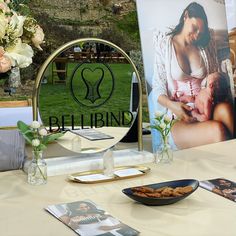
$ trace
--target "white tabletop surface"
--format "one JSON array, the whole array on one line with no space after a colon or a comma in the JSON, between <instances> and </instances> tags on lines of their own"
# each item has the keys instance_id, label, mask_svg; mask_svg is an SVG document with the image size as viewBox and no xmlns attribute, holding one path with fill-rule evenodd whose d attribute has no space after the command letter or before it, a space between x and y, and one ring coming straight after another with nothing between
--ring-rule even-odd
<instances>
[{"instance_id":1,"label":"white tabletop surface","mask_svg":"<svg viewBox=\"0 0 236 236\"><path fill-rule=\"evenodd\" d=\"M142 236L213 236L236 236L236 230L234 226L236 216L236 203L200 188L193 194L187 198L175 204L166 206L146 206L135 202L124 195L121 191L123 188L178 179L191 178L202 180L220 177L224 177L236 182L236 160L235 156L236 140L175 152L173 163L164 165L146 164L151 167L151 172L144 176L131 179L112 182L89 185L69 182L66 175L62 176L49 177L47 185L41 186L32 186L26 183L26 175L20 170L0 173L0 207L1 211L0 230L0 235L9 236L70 236L77 235L71 230L44 210L47 205L90 199L99 205L115 217L134 228L140 231Z\"/></svg>"}]
</instances>

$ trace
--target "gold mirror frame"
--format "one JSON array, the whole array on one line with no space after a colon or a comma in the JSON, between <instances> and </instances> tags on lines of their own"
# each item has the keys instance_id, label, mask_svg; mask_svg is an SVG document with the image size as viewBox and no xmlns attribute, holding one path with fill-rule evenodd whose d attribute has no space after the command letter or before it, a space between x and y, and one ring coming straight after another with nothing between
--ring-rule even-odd
<instances>
[{"instance_id":1,"label":"gold mirror frame","mask_svg":"<svg viewBox=\"0 0 236 236\"><path fill-rule=\"evenodd\" d=\"M80 39L74 40L69 42L65 44L60 47L50 55L40 68L36 78L35 84L33 90L33 120L38 120L38 109L39 93L40 83L43 76L48 66L61 52L66 50L70 48L71 46L76 45L83 42L91 42L102 43L114 48L125 57L125 58L132 66L136 75L138 82L139 97L138 112L138 150L141 151L143 150L142 129L142 91L141 80L137 69L130 57L126 54L126 52L116 45L108 41L102 39L94 38L82 38Z\"/></svg>"}]
</instances>

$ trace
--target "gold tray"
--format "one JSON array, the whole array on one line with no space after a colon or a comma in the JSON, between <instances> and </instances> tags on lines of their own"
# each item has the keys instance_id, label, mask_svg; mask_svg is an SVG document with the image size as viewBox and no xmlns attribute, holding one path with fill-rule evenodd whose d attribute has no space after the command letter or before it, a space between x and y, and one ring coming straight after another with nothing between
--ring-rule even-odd
<instances>
[{"instance_id":1,"label":"gold tray","mask_svg":"<svg viewBox=\"0 0 236 236\"><path fill-rule=\"evenodd\" d=\"M99 180L88 181L84 181L77 179L76 178L76 177L89 175L96 174L103 174L103 170L97 170L81 172L70 174L68 177L69 180L80 183L84 183L89 184L107 182L114 181L123 179L127 179L136 177L141 176L149 172L150 170L150 168L145 166L120 166L122 167L118 167L114 168L114 171L127 169L134 168L142 172L142 173L134 175L125 176L119 177L120 176L115 176L109 179L105 179L103 180L99 179Z\"/></svg>"}]
</instances>

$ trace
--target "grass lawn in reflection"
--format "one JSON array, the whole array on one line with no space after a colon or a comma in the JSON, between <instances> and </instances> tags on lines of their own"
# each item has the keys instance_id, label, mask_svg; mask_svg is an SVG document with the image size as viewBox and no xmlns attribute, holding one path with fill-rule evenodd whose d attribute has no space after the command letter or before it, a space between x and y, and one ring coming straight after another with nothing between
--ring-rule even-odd
<instances>
[{"instance_id":1,"label":"grass lawn in reflection","mask_svg":"<svg viewBox=\"0 0 236 236\"><path fill-rule=\"evenodd\" d=\"M90 121L88 118L91 113L100 113L104 114L107 112L111 112L116 115L121 111L129 111L130 103L130 96L132 76L132 67L128 64L108 64L114 75L114 90L111 97L102 105L95 108L92 105L100 104L101 101L105 100L111 91L112 83L111 75L108 70L105 70L104 79L99 87L99 92L102 97L98 99L93 103L88 100L83 100L87 90L85 84L79 77L80 73L76 74L75 80L73 80L73 88L75 88L75 92L80 89L80 91L77 95L78 99L84 101L86 106L81 105L74 100L71 94L70 87L70 78L77 64L73 63L68 63L66 83L52 84L52 69L50 65L45 74L47 80L47 84L41 84L39 95L39 111L44 124L48 126L49 116L55 116L59 118L63 115L75 115L76 126L80 124L79 117L82 113L85 116L84 125L90 125ZM95 69L102 64L92 63L94 64L89 64L89 68L91 68L92 72L87 71L86 78L94 83L99 77L101 73L100 71ZM68 117L65 121L66 125L70 125L71 119ZM59 80L59 78L55 78L55 80Z\"/></svg>"}]
</instances>

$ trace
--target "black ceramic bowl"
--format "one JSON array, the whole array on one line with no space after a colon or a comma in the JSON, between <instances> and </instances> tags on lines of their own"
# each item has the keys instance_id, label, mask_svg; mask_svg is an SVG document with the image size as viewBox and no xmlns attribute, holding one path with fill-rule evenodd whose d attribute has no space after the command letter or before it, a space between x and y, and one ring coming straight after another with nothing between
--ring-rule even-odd
<instances>
[{"instance_id":1,"label":"black ceramic bowl","mask_svg":"<svg viewBox=\"0 0 236 236\"><path fill-rule=\"evenodd\" d=\"M122 190L122 192L132 199L146 205L157 205L155 206L161 205L165 205L172 204L181 200L185 198L191 194L198 188L199 184L199 182L197 180L193 179L185 179L181 180L178 180L166 182L159 183L141 186L135 186L138 187L149 187L154 189L158 189L164 187L170 187L174 188L179 187L192 186L193 190L190 192L182 196L174 197L157 198L149 197L144 197L138 196L133 194L132 189L133 188L127 188Z\"/></svg>"}]
</instances>

